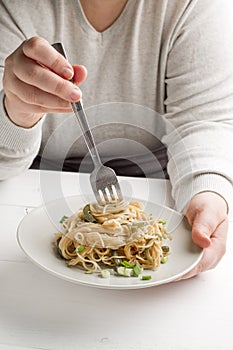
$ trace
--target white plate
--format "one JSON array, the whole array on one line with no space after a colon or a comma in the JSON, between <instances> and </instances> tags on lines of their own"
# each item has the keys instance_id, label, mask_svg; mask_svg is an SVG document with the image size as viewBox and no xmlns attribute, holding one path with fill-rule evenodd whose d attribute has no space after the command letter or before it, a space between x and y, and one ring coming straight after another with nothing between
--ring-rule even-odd
<instances>
[{"instance_id":1,"label":"white plate","mask_svg":"<svg viewBox=\"0 0 233 350\"><path fill-rule=\"evenodd\" d=\"M18 243L26 255L41 268L54 275L68 281L94 287L116 289L132 289L143 288L171 282L189 271L199 262L202 256L202 250L192 243L190 229L182 215L169 208L150 202L145 203L145 209L148 213L152 213L155 218L160 218L167 221L166 228L172 234L173 239L166 244L170 246L171 253L166 264L161 264L159 268L155 271L144 271L143 274L152 276L152 280L141 280L141 277L119 277L112 273L109 279L100 277L98 273L94 274L87 274L81 269L77 267L67 267L65 260L61 259L56 255L53 243L55 231L56 233L60 227L59 220L64 215L70 215L88 202L82 196L71 196L73 197L62 198L49 203L44 206L36 208L23 218L18 228L17 235Z\"/></svg>"}]
</instances>

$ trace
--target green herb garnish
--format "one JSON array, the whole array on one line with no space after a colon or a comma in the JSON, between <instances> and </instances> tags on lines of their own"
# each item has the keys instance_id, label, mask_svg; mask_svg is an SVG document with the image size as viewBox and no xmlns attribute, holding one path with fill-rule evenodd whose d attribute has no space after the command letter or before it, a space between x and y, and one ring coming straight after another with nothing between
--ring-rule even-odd
<instances>
[{"instance_id":1,"label":"green herb garnish","mask_svg":"<svg viewBox=\"0 0 233 350\"><path fill-rule=\"evenodd\" d=\"M104 270L101 270L101 274L102 278L110 278L110 271L106 269L102 269Z\"/></svg>"},{"instance_id":2,"label":"green herb garnish","mask_svg":"<svg viewBox=\"0 0 233 350\"><path fill-rule=\"evenodd\" d=\"M158 222L162 224L163 225L167 224L166 223L166 221L164 220L159 220Z\"/></svg>"},{"instance_id":3,"label":"green herb garnish","mask_svg":"<svg viewBox=\"0 0 233 350\"><path fill-rule=\"evenodd\" d=\"M76 251L79 253L81 253L83 250L84 252L85 246L81 245L80 246L76 248Z\"/></svg>"},{"instance_id":4,"label":"green herb garnish","mask_svg":"<svg viewBox=\"0 0 233 350\"><path fill-rule=\"evenodd\" d=\"M60 221L58 222L62 223L67 219L69 218L65 215L60 219Z\"/></svg>"},{"instance_id":5,"label":"green herb garnish","mask_svg":"<svg viewBox=\"0 0 233 350\"><path fill-rule=\"evenodd\" d=\"M145 275L141 277L141 280L151 280L152 277L149 275Z\"/></svg>"},{"instance_id":6,"label":"green herb garnish","mask_svg":"<svg viewBox=\"0 0 233 350\"><path fill-rule=\"evenodd\" d=\"M121 265L127 268L133 268L133 265L131 264L127 261L123 261L122 263L121 261Z\"/></svg>"},{"instance_id":7,"label":"green herb garnish","mask_svg":"<svg viewBox=\"0 0 233 350\"><path fill-rule=\"evenodd\" d=\"M129 277L133 276L133 269L131 268L127 268L123 266L119 266L118 268L117 266L117 271L118 275L124 276L125 277Z\"/></svg>"},{"instance_id":8,"label":"green herb garnish","mask_svg":"<svg viewBox=\"0 0 233 350\"><path fill-rule=\"evenodd\" d=\"M135 264L133 267L133 274L136 278L137 277L142 273L143 269L139 264Z\"/></svg>"},{"instance_id":9,"label":"green herb garnish","mask_svg":"<svg viewBox=\"0 0 233 350\"><path fill-rule=\"evenodd\" d=\"M161 259L161 263L163 264L167 263L168 259L168 257L167 256L163 256Z\"/></svg>"}]
</instances>

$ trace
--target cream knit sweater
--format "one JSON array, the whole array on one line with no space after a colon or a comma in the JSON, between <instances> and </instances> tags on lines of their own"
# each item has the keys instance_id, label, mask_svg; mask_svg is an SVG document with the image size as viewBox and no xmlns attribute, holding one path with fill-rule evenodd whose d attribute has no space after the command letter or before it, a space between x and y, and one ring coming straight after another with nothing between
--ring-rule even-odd
<instances>
[{"instance_id":1,"label":"cream knit sweater","mask_svg":"<svg viewBox=\"0 0 233 350\"><path fill-rule=\"evenodd\" d=\"M132 160L149 176L160 166L155 156L163 153L160 141L166 146L169 159L167 168L172 185L173 195L178 210L182 210L189 199L196 193L207 190L214 191L223 196L230 206L232 201L233 161L233 22L233 0L129 0L121 15L112 26L102 33L97 32L88 22L78 0L1 0L0 5L0 74L2 79L4 68L4 59L26 39L36 35L44 37L51 43L62 41L65 46L70 62L85 65L88 71L88 79L82 84L83 100L102 158L108 160L122 158ZM17 174L30 166L37 154L47 161L54 161L61 165L65 158L85 158L87 151L76 122L72 115L47 115L31 129L23 129L13 124L8 118L4 110L2 102L4 94L2 89L0 109L0 180Z\"/></svg>"}]
</instances>

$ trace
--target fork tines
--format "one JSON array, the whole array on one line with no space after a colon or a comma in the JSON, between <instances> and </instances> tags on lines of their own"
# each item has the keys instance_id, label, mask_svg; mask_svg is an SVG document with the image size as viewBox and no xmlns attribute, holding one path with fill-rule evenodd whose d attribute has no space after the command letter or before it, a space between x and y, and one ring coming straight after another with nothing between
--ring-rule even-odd
<instances>
[{"instance_id":1,"label":"fork tines","mask_svg":"<svg viewBox=\"0 0 233 350\"><path fill-rule=\"evenodd\" d=\"M123 198L118 180L115 173L113 169L110 168L103 165L96 169L91 174L90 178L93 191L97 200L100 205L104 205L110 203L123 200Z\"/></svg>"},{"instance_id":2,"label":"fork tines","mask_svg":"<svg viewBox=\"0 0 233 350\"><path fill-rule=\"evenodd\" d=\"M101 202L101 203L105 204L109 202L113 202L120 201L122 200L122 196L120 190L119 184L114 184L116 185L112 185L107 187L106 186L104 190L98 190L99 198Z\"/></svg>"}]
</instances>

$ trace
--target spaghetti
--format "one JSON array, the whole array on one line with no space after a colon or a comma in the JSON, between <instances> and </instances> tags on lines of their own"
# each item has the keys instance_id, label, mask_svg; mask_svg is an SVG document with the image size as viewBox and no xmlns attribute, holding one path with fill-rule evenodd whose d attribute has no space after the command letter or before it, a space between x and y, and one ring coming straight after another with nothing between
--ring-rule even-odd
<instances>
[{"instance_id":1,"label":"spaghetti","mask_svg":"<svg viewBox=\"0 0 233 350\"><path fill-rule=\"evenodd\" d=\"M55 243L59 253L66 260L69 266L79 265L89 272L101 271L103 267L110 267L115 268L122 264L128 266L139 266L143 269L148 269L155 270L166 257L169 252L169 247L163 245L163 241L170 236L166 233L165 222L159 220L155 220L151 214L149 215L145 213L143 205L138 201L130 202L122 201L101 206L94 202L85 206L69 217L65 217L62 223L62 231L55 234Z\"/></svg>"}]
</instances>

